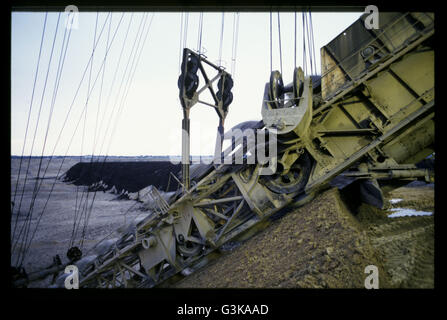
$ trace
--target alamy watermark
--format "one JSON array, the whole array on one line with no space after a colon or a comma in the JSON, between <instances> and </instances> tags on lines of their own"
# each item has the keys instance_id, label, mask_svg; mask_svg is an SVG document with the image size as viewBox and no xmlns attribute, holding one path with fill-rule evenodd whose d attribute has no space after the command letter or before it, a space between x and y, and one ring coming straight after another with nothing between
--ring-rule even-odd
<instances>
[{"instance_id":1,"label":"alamy watermark","mask_svg":"<svg viewBox=\"0 0 447 320\"><path fill-rule=\"evenodd\" d=\"M366 289L379 289L379 274L377 266L373 265L369 265L365 267L364 272L365 273L369 275L365 278L364 285Z\"/></svg>"},{"instance_id":2,"label":"alamy watermark","mask_svg":"<svg viewBox=\"0 0 447 320\"><path fill-rule=\"evenodd\" d=\"M68 29L78 29L79 27L79 11L77 6L73 5L68 5L67 7L66 5L64 12L68 13L68 14L65 21L65 27Z\"/></svg>"},{"instance_id":3,"label":"alamy watermark","mask_svg":"<svg viewBox=\"0 0 447 320\"><path fill-rule=\"evenodd\" d=\"M66 289L79 289L79 271L76 265L67 265L65 269L64 274L68 274L65 279L64 284Z\"/></svg>"},{"instance_id":4,"label":"alamy watermark","mask_svg":"<svg viewBox=\"0 0 447 320\"><path fill-rule=\"evenodd\" d=\"M371 29L379 29L379 14L378 7L374 5L368 5L365 9L365 11L364 12L370 14L365 18L364 23L366 28L370 30Z\"/></svg>"}]
</instances>

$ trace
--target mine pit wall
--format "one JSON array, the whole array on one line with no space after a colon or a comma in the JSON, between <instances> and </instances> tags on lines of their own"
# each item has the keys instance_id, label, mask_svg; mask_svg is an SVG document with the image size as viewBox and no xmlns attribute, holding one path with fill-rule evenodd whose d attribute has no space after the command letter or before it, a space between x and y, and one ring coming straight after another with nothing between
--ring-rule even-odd
<instances>
[{"instance_id":1,"label":"mine pit wall","mask_svg":"<svg viewBox=\"0 0 447 320\"><path fill-rule=\"evenodd\" d=\"M108 190L114 187L118 193L123 191L132 192L136 192L150 185L153 185L160 190L165 191L173 191L177 190L178 185L174 178L169 179L170 172L175 175L179 174L181 168L181 164L174 164L169 161L137 161L133 162L127 161L122 161L111 162L82 162L78 163L69 169L63 177L64 181L79 185L91 186L102 181L105 186L103 189Z\"/></svg>"}]
</instances>

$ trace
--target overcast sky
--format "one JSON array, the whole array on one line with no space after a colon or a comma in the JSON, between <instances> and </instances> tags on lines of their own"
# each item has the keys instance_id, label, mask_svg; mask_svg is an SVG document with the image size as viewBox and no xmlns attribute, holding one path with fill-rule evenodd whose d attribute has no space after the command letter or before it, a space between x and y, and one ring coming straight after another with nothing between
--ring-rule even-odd
<instances>
[{"instance_id":1,"label":"overcast sky","mask_svg":"<svg viewBox=\"0 0 447 320\"><path fill-rule=\"evenodd\" d=\"M181 153L181 125L182 115L177 86L181 43L181 13L124 13L117 12L79 13L76 29L65 29L67 13L52 12L47 14L45 30L36 84L33 96L33 87L46 13L14 12L12 16L11 59L11 154L21 156L31 102L32 106L24 155L41 155L44 147L44 155L92 155L177 155ZM231 69L234 18L236 14L228 12L224 16L224 32L222 48L222 64L234 73L233 101L225 125L226 130L243 121L261 119L261 105L264 87L270 76L270 13L240 13L235 70ZM213 154L218 117L213 109L203 105L195 105L191 113L191 154ZM312 13L315 46L318 74L320 69L320 49L353 23L362 13L334 13ZM294 65L294 13L281 12L280 18L283 77L285 83L291 82ZM204 12L203 17L202 48L210 61L218 64L222 23L222 13ZM197 50L199 13L189 13L186 47ZM273 13L273 70L280 70L277 16ZM303 35L301 13L297 13L297 65L303 65L302 47ZM60 64L64 34L66 43L70 35L64 62ZM57 66L63 66L58 86L56 82ZM89 63L95 37L97 42L91 65ZM107 42L110 47L105 60ZM92 92L87 101L88 87ZM127 79L133 79L126 88ZM128 93L124 98L125 87ZM59 22L56 34L58 16Z\"/></svg>"}]
</instances>

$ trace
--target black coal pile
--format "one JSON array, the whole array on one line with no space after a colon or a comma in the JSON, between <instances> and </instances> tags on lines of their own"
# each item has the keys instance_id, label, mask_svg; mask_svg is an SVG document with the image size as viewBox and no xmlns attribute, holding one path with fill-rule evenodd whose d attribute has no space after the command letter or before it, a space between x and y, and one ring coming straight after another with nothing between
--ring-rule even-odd
<instances>
[{"instance_id":1,"label":"black coal pile","mask_svg":"<svg viewBox=\"0 0 447 320\"><path fill-rule=\"evenodd\" d=\"M114 188L117 193L127 192L131 193L136 192L150 185L154 186L161 191L175 191L179 187L177 182L174 178L170 178L170 172L177 176L181 173L181 164L173 164L169 161L151 161L145 162L139 161L137 162L80 162L73 166L62 176L62 180L77 185L82 185L89 186L91 190L105 191Z\"/></svg>"}]
</instances>

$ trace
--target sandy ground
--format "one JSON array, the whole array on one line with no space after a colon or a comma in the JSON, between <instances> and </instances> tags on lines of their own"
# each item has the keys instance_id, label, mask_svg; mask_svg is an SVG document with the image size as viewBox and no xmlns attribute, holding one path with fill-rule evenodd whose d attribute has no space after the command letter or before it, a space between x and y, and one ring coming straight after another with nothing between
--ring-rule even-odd
<instances>
[{"instance_id":1,"label":"sandy ground","mask_svg":"<svg viewBox=\"0 0 447 320\"><path fill-rule=\"evenodd\" d=\"M62 158L55 158L51 161L46 175L47 179L39 179L42 183L35 202L31 223L31 234L35 230L38 220L53 184L55 182L48 204L42 216L33 240L23 262L23 266L28 273L44 268L52 264L54 256L58 253L63 263L67 262L66 253L69 247L69 242L72 234L76 203L79 209L80 198L84 195L83 204L87 193L83 193L86 187L65 183L59 180L54 180L61 166L61 175L79 161L79 157L68 157L62 165ZM134 219L139 215L145 213L138 210L140 204L130 200L116 200L117 195L106 192L97 192L85 236L84 245L82 250L85 254L96 243L103 238L113 232L127 221ZM22 201L21 196L28 163L27 159L23 160L21 173L19 179L18 191L14 203L14 209L11 218L11 244L16 242L12 240L12 236L17 220L16 239L22 227L26 216L29 210L40 160L32 157L28 172L28 176ZM11 201L13 201L16 185L20 162L20 158L12 158L11 163ZM20 247L23 243L23 236L11 255L12 265L16 265L15 263ZM40 287L48 285L52 277L48 277L45 281L34 282L29 287ZM131 159L127 158L114 158L113 161L138 161L142 158ZM48 159L43 159L41 172L47 167ZM78 232L75 244L79 245L81 238L81 232ZM89 205L93 197L93 192L89 192L88 197ZM79 197L76 202L76 193ZM133 206L133 210L128 211Z\"/></svg>"}]
</instances>

